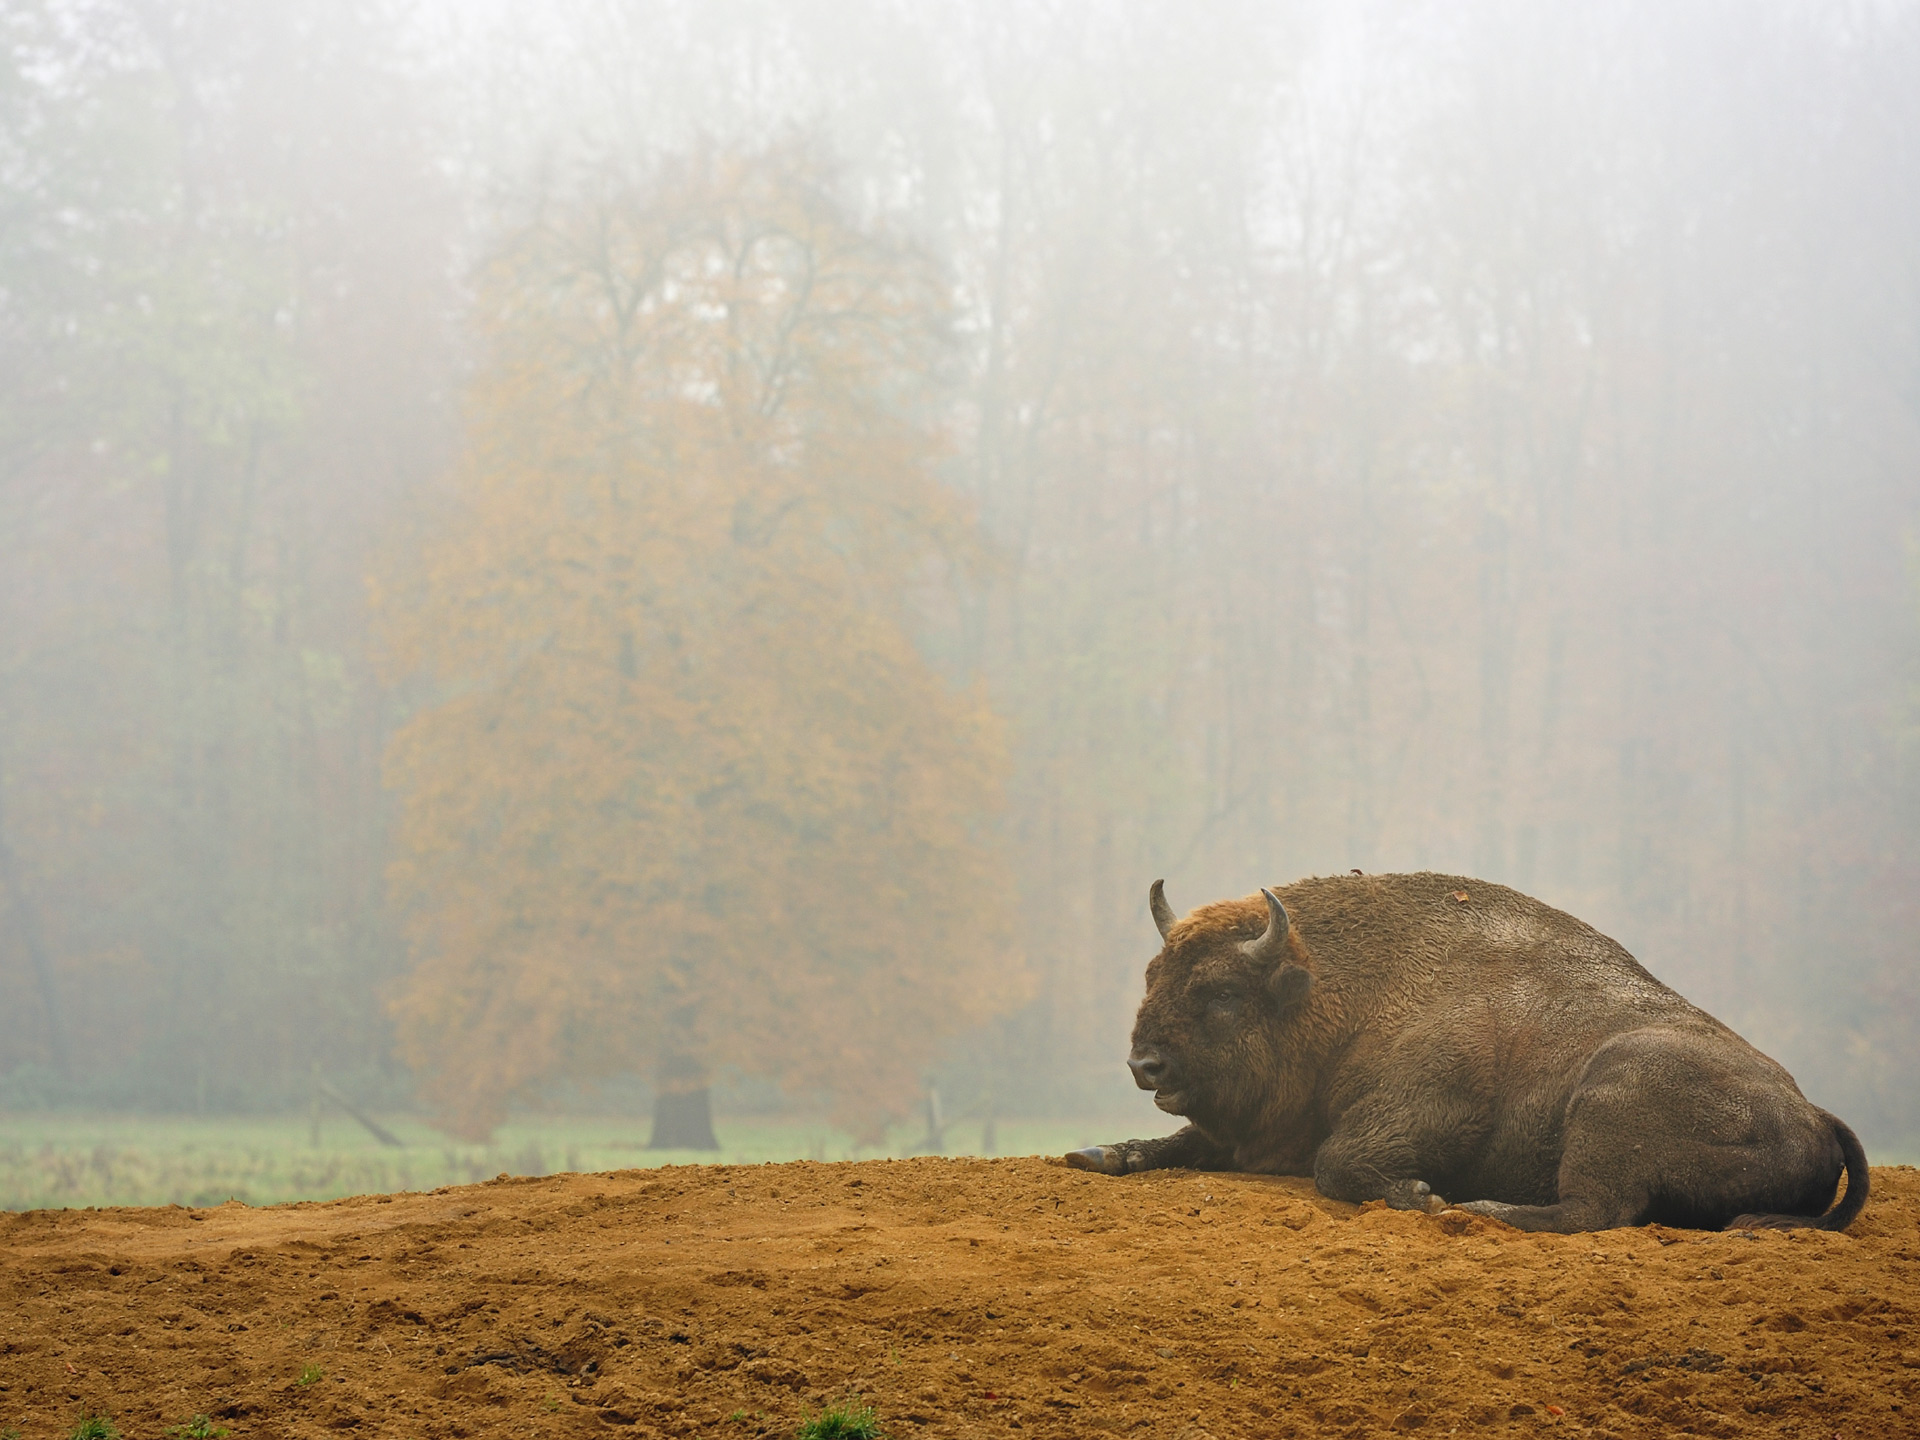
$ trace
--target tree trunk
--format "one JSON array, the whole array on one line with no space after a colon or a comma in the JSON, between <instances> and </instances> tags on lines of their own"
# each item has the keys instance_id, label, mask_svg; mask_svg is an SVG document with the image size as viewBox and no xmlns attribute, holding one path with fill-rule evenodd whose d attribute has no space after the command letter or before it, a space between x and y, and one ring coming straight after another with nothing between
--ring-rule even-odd
<instances>
[{"instance_id":1,"label":"tree trunk","mask_svg":"<svg viewBox=\"0 0 1920 1440\"><path fill-rule=\"evenodd\" d=\"M51 1068L63 1076L69 1073L69 1053L59 996L50 955L46 947L39 915L16 861L5 830L4 814L0 811L0 907L10 911L22 946L33 970L42 1005L46 1044Z\"/></svg>"},{"instance_id":2,"label":"tree trunk","mask_svg":"<svg viewBox=\"0 0 1920 1440\"><path fill-rule=\"evenodd\" d=\"M703 1084L696 1088L676 1089L663 1086L655 1094L652 1133L647 1148L654 1150L670 1149L714 1151L720 1148L712 1126L710 1088Z\"/></svg>"}]
</instances>

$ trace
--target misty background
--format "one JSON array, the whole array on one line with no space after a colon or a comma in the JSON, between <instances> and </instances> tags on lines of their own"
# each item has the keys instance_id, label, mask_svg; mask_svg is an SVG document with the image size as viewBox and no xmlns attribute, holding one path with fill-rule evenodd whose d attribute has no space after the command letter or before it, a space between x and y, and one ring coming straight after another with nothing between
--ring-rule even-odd
<instances>
[{"instance_id":1,"label":"misty background","mask_svg":"<svg viewBox=\"0 0 1920 1440\"><path fill-rule=\"evenodd\" d=\"M1920 6L1888 0L1523 3L696 3L388 4L373 0L6 0L0 7L0 1109L253 1113L307 1106L317 1072L376 1111L421 1107L478 1136L511 1107L632 1107L718 1085L720 1109L819 1104L872 1131L911 1116L931 1078L955 1111L1081 1115L1131 1104L1125 1040L1154 938L1144 897L1159 876L1177 910L1311 873L1439 868L1512 885L1582 917L1782 1062L1880 1156L1920 1152L1920 588ZM505 694L525 657L591 634L539 682L586 759L551 773L547 706L437 731ZM763 354L801 358L811 389L740 402L765 432L694 425L733 403L710 378ZM583 580L595 607L541 615L547 571L612 576L628 525L659 594ZM819 645L760 691L734 689L795 650L725 609L754 586ZM588 476L638 475L680 508L583 512ZM761 223L807 241L754 276L711 260ZM668 320L623 351L587 276ZM650 764L681 777L791 759L686 795L627 783ZM504 604L498 656L450 658ZM505 848L537 782L541 817L523 851ZM429 803L482 790L494 808L457 818ZM769 550L785 505L819 523ZM864 753L896 757L890 780L845 768ZM712 716L762 717L722 745ZM697 278L752 287L689 301ZM709 535L699 496L733 517Z\"/></svg>"}]
</instances>

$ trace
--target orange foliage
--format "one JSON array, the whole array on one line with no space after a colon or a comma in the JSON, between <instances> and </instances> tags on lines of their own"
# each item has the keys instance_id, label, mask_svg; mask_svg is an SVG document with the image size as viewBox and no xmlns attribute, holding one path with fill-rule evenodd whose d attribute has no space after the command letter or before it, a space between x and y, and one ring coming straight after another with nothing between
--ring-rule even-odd
<instances>
[{"instance_id":1,"label":"orange foliage","mask_svg":"<svg viewBox=\"0 0 1920 1440\"><path fill-rule=\"evenodd\" d=\"M546 1080L651 1068L696 1083L723 1064L835 1097L841 1119L870 1135L911 1101L935 1040L1020 1004L1029 986L1010 941L1012 887L998 839L1004 737L980 690L955 691L916 649L916 592L970 558L967 518L934 473L945 449L930 381L942 361L945 291L922 257L853 225L801 155L693 163L644 190L548 219L504 248L485 274L481 310L492 357L472 385L470 439L449 510L374 583L393 678L420 677L434 696L393 738L388 777L402 798L389 887L409 921L415 968L393 1001L403 1052L450 1131L485 1135L515 1094Z\"/></svg>"}]
</instances>

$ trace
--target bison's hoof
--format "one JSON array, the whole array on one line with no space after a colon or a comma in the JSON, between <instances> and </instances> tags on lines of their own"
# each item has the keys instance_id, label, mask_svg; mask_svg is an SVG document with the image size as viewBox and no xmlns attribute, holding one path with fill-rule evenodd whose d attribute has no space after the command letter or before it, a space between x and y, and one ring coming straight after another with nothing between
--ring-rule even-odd
<instances>
[{"instance_id":1,"label":"bison's hoof","mask_svg":"<svg viewBox=\"0 0 1920 1440\"><path fill-rule=\"evenodd\" d=\"M1432 1214L1447 1208L1445 1201L1432 1193L1430 1185L1422 1181L1399 1181L1392 1184L1383 1197L1390 1208L1417 1211Z\"/></svg>"},{"instance_id":2,"label":"bison's hoof","mask_svg":"<svg viewBox=\"0 0 1920 1440\"><path fill-rule=\"evenodd\" d=\"M1068 1152L1064 1158L1068 1166L1108 1175L1124 1175L1127 1169L1124 1155L1117 1147L1093 1146L1084 1149Z\"/></svg>"}]
</instances>

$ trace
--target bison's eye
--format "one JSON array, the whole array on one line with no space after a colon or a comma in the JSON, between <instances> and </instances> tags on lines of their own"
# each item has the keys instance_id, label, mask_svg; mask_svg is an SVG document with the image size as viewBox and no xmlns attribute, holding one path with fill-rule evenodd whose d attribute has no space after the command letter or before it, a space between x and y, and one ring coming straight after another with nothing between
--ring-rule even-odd
<instances>
[{"instance_id":1,"label":"bison's eye","mask_svg":"<svg viewBox=\"0 0 1920 1440\"><path fill-rule=\"evenodd\" d=\"M1206 997L1205 1008L1209 1017L1228 1021L1238 1016L1242 1008L1240 996L1232 991L1213 991Z\"/></svg>"}]
</instances>

